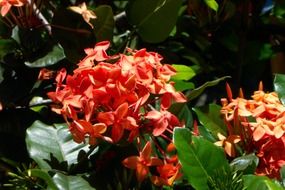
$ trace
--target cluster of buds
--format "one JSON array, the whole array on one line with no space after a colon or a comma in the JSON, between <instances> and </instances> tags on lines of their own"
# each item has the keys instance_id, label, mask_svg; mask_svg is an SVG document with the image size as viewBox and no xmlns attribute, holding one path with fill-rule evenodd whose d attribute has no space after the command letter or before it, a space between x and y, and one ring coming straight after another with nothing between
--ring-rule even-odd
<instances>
[{"instance_id":1,"label":"cluster of buds","mask_svg":"<svg viewBox=\"0 0 285 190\"><path fill-rule=\"evenodd\" d=\"M158 185L166 184L171 185L174 179L179 176L178 173L180 167L175 155L170 157L156 144L152 141L161 150L161 154L166 156L162 159L152 156L150 141L144 141L143 135L147 134L154 139L158 137L163 138L171 142L171 137L174 127L179 127L181 124L176 116L168 110L173 102L186 102L186 98L181 92L177 92L174 87L174 83L170 81L171 76L176 74L175 69L170 65L161 63L162 58L159 54L152 52L148 52L144 49L138 50L128 50L127 54L120 54L113 56L109 56L106 52L109 46L109 41L104 41L96 44L94 48L85 49L87 56L81 60L72 75L68 75L65 69L61 69L56 76L56 91L47 93L55 104L52 109L57 113L63 115L76 142L80 143L88 140L89 144L96 145L99 141L104 140L113 143L119 143L126 139L130 142L142 141L146 142L144 148L139 147L140 156L132 156L124 160L123 163L126 167L137 170L137 175L139 182L147 177L149 167L156 167L160 176L152 176L153 182Z\"/></svg>"},{"instance_id":2,"label":"cluster of buds","mask_svg":"<svg viewBox=\"0 0 285 190\"><path fill-rule=\"evenodd\" d=\"M239 98L233 99L228 85L227 88L229 99L222 99L222 107L221 112L224 116L228 131L228 137L223 137L219 138L225 143L216 143L224 146L226 153L230 156L235 157L234 144L237 143L244 149L246 153L255 152L259 160L259 164L257 168L256 173L260 175L266 175L272 178L280 178L280 169L285 163L285 106L280 101L276 92L265 93L261 83L258 91L255 91L251 100L244 99L242 93Z\"/></svg>"}]
</instances>

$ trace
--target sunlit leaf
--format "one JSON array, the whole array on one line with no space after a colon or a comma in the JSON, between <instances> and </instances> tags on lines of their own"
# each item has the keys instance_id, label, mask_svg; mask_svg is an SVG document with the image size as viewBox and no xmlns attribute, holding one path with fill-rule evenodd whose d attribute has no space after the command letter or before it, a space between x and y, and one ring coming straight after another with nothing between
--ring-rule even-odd
<instances>
[{"instance_id":1,"label":"sunlit leaf","mask_svg":"<svg viewBox=\"0 0 285 190\"><path fill-rule=\"evenodd\" d=\"M209 7L215 11L217 12L219 7L218 2L217 4L216 0L204 0L204 1L208 6Z\"/></svg>"},{"instance_id":2,"label":"sunlit leaf","mask_svg":"<svg viewBox=\"0 0 285 190\"><path fill-rule=\"evenodd\" d=\"M222 149L216 146L210 142L200 137L192 136L190 130L186 128L175 128L174 133L174 143L176 148L178 152L178 158L182 165L182 170L189 182L195 189L200 190L208 190L209 188L208 184L215 185L215 180L214 182L213 175L219 170L223 168L228 171L229 165L224 153Z\"/></svg>"},{"instance_id":3,"label":"sunlit leaf","mask_svg":"<svg viewBox=\"0 0 285 190\"><path fill-rule=\"evenodd\" d=\"M177 91L181 91L188 90L196 88L195 87L194 83L180 80L173 80L171 81L175 82L174 86Z\"/></svg>"},{"instance_id":4,"label":"sunlit leaf","mask_svg":"<svg viewBox=\"0 0 285 190\"><path fill-rule=\"evenodd\" d=\"M83 143L79 144L74 142L68 128L65 124L58 124L54 126L49 126L39 121L35 121L31 127L27 129L26 134L26 143L27 147L30 157L36 161L40 168L45 169L51 169L50 165L47 163L52 159L50 154L58 160L58 162L62 162L66 161L69 166L77 163L77 157L80 150L89 151L89 145Z\"/></svg>"},{"instance_id":5,"label":"sunlit leaf","mask_svg":"<svg viewBox=\"0 0 285 190\"><path fill-rule=\"evenodd\" d=\"M284 190L280 184L278 184L267 177L265 176L248 175L244 175L243 178L244 184L244 188L248 190Z\"/></svg>"},{"instance_id":6,"label":"sunlit leaf","mask_svg":"<svg viewBox=\"0 0 285 190\"><path fill-rule=\"evenodd\" d=\"M68 176L61 173L56 173L53 178L54 183L58 190L91 190L95 190L94 188L90 186L88 182L80 176ZM52 190L52 188L48 188L51 190Z\"/></svg>"},{"instance_id":7,"label":"sunlit leaf","mask_svg":"<svg viewBox=\"0 0 285 190\"><path fill-rule=\"evenodd\" d=\"M172 76L172 79L175 80L189 80L195 76L196 75L194 70L190 67L185 65L181 65L173 64L172 66L175 68L177 72L176 75Z\"/></svg>"}]
</instances>

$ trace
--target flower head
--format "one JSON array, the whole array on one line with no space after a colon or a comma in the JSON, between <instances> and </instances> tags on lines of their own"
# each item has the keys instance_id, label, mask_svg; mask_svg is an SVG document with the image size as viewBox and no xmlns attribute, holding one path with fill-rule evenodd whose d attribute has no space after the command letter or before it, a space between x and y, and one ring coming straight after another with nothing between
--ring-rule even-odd
<instances>
[{"instance_id":1,"label":"flower head","mask_svg":"<svg viewBox=\"0 0 285 190\"><path fill-rule=\"evenodd\" d=\"M8 13L12 6L18 6L16 7L22 6L27 3L27 0L0 0L1 13L2 17L6 16L7 12Z\"/></svg>"},{"instance_id":2,"label":"flower head","mask_svg":"<svg viewBox=\"0 0 285 190\"><path fill-rule=\"evenodd\" d=\"M159 158L151 156L151 151L152 151L150 142L147 142L145 146L142 151L141 151L139 156L132 156L125 159L122 162L125 167L136 170L136 175L139 182L143 181L147 176L149 172L149 167L163 165L163 162Z\"/></svg>"},{"instance_id":3,"label":"flower head","mask_svg":"<svg viewBox=\"0 0 285 190\"><path fill-rule=\"evenodd\" d=\"M94 28L94 26L90 23L90 19L96 19L97 17L93 10L88 10L85 2L84 2L78 6L70 6L69 9L79 14L81 14L85 22L92 28Z\"/></svg>"}]
</instances>

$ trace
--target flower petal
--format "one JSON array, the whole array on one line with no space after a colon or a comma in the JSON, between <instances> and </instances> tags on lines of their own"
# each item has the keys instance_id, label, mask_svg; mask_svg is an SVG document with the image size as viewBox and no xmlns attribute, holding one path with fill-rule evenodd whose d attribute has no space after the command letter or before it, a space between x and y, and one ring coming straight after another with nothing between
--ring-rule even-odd
<instances>
[{"instance_id":1,"label":"flower petal","mask_svg":"<svg viewBox=\"0 0 285 190\"><path fill-rule=\"evenodd\" d=\"M138 161L138 157L136 156L131 156L123 160L123 162L122 162L125 167L132 169L136 169L137 167Z\"/></svg>"}]
</instances>

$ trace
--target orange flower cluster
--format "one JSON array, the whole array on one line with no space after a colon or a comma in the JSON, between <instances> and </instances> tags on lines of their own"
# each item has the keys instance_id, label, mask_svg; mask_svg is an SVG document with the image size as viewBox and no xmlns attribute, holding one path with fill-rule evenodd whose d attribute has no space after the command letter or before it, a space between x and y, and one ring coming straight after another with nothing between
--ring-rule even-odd
<instances>
[{"instance_id":1,"label":"orange flower cluster","mask_svg":"<svg viewBox=\"0 0 285 190\"><path fill-rule=\"evenodd\" d=\"M229 102L227 99L222 99L222 106L221 112L224 116L228 129L228 135L227 139L232 139L231 143L228 141L228 147L224 146L226 151L229 156L235 156L234 147L234 143L239 143L244 149L246 153L252 152L256 152L256 154L259 158L259 164L255 173L262 175L266 175L273 178L279 178L279 170L285 163L285 106L280 101L276 92L266 93L263 91L261 83L259 90L254 92L251 100L244 99L242 96L233 100L229 86L227 86L229 98ZM229 145L231 145L231 151L229 151Z\"/></svg>"},{"instance_id":2,"label":"orange flower cluster","mask_svg":"<svg viewBox=\"0 0 285 190\"><path fill-rule=\"evenodd\" d=\"M168 136L172 134L173 128L181 125L177 117L168 111L173 102L186 102L186 98L181 92L177 92L174 87L174 83L169 81L171 77L177 73L171 65L161 63L162 58L159 54L152 52L147 52L144 48L138 51L129 49L127 54L121 54L113 56L109 56L106 52L109 46L109 41L104 41L96 44L94 48L85 49L87 56L78 64L78 68L74 70L72 75L68 75L65 69L60 70L56 77L57 86L55 92L49 92L48 95L56 104L52 109L57 113L63 115L67 123L75 141L79 143L88 139L89 144L96 145L100 139L113 143L118 143L125 139L131 142L144 134L148 134L154 138L160 136L171 141ZM160 176L153 177L153 182L158 185L171 185L178 175L179 168L177 159L169 159L168 157L163 161L158 158L151 158L151 148L149 142L147 142L144 149L140 151L140 156L132 156L126 159L123 163L126 167L137 170L137 176L139 181L145 179L148 173L148 167L157 166Z\"/></svg>"}]
</instances>

